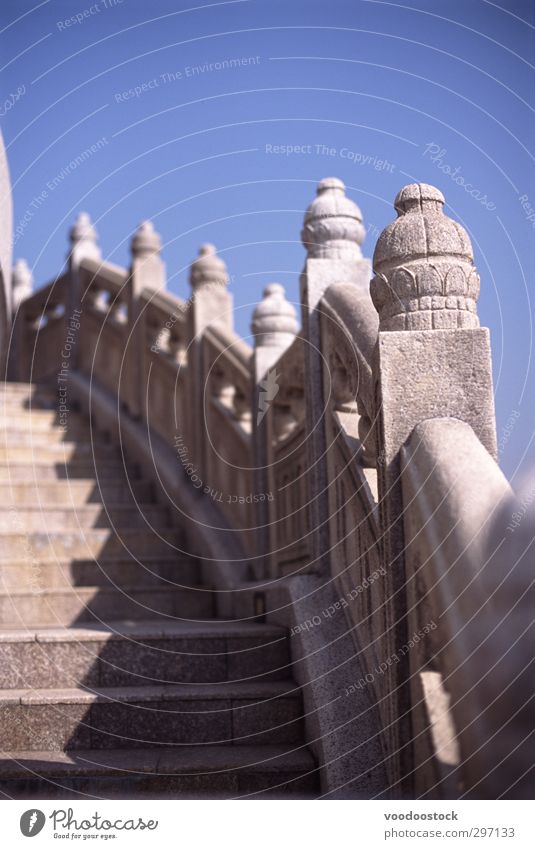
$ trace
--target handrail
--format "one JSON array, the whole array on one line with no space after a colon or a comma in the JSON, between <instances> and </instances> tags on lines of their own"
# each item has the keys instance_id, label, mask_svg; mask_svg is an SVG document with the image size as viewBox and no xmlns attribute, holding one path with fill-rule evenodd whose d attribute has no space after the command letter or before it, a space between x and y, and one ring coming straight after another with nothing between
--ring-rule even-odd
<instances>
[{"instance_id":1,"label":"handrail","mask_svg":"<svg viewBox=\"0 0 535 849\"><path fill-rule=\"evenodd\" d=\"M224 327L215 324L206 328L206 339L219 349L223 357L239 371L242 376L248 380L250 379L250 368L251 364L252 350L248 343L236 334Z\"/></svg>"},{"instance_id":2,"label":"handrail","mask_svg":"<svg viewBox=\"0 0 535 849\"><path fill-rule=\"evenodd\" d=\"M452 767L460 768L465 788L470 785L472 766L467 774L462 767L476 758L485 741L485 722L481 720L485 705L480 702L475 684L484 673L476 652L483 621L492 629L492 606L488 606L484 575L488 560L488 537L504 502L512 496L512 490L501 471L468 424L452 417L426 420L416 427L401 454L401 469L406 547L406 569L409 634L419 633L424 627L431 627L429 639L410 655L414 713L425 713L425 719L414 722L415 727L429 728L416 747L420 762L416 767L424 772L423 784L428 781L429 766L422 763L427 759L435 759L435 782L452 781ZM425 681L434 672L434 686L426 688Z\"/></svg>"},{"instance_id":3,"label":"handrail","mask_svg":"<svg viewBox=\"0 0 535 849\"><path fill-rule=\"evenodd\" d=\"M355 388L355 396L370 421L374 413L374 398L372 368L372 358L377 340L379 320L368 291L363 291L355 286L342 283L332 284L326 291L321 302L322 317L326 317L322 324L323 333L328 337L330 333L334 334L340 347L338 353L343 357L342 345L345 349L350 358L344 363L347 369L355 367L358 373Z\"/></svg>"},{"instance_id":4,"label":"handrail","mask_svg":"<svg viewBox=\"0 0 535 849\"><path fill-rule=\"evenodd\" d=\"M128 272L120 266L103 260L90 257L83 257L80 262L79 268L93 279L98 281L101 284L107 284L111 287L110 291L115 290L125 285L128 276Z\"/></svg>"}]
</instances>

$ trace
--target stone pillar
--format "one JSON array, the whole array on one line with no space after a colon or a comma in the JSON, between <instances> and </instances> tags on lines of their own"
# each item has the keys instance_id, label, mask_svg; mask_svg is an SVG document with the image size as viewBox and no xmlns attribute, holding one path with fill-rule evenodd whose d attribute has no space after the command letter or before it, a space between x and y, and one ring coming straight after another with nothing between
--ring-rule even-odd
<instances>
[{"instance_id":1,"label":"stone pillar","mask_svg":"<svg viewBox=\"0 0 535 849\"><path fill-rule=\"evenodd\" d=\"M326 437L324 416L327 398L330 392L330 377L324 366L320 329L320 301L327 288L334 283L346 282L364 288L368 287L371 274L371 262L362 256L361 247L365 234L361 210L346 196L344 182L335 178L325 178L317 186L317 196L307 209L301 237L308 254L301 278L302 321L305 341L305 388L309 485L311 500L311 527L314 533L315 549L315 570L328 571L329 529L329 514L326 465Z\"/></svg>"},{"instance_id":2,"label":"stone pillar","mask_svg":"<svg viewBox=\"0 0 535 849\"><path fill-rule=\"evenodd\" d=\"M14 264L12 275L12 305L13 315L15 315L22 301L31 295L33 291L33 278L32 273L25 259L20 259Z\"/></svg>"},{"instance_id":3,"label":"stone pillar","mask_svg":"<svg viewBox=\"0 0 535 849\"><path fill-rule=\"evenodd\" d=\"M25 380L24 367L22 361L24 341L26 326L24 315L18 316L19 305L33 293L33 278L32 273L25 259L18 259L13 268L11 279L12 291L11 295L12 317L13 323L10 340L8 339L9 348L8 353L8 373L10 380Z\"/></svg>"},{"instance_id":4,"label":"stone pillar","mask_svg":"<svg viewBox=\"0 0 535 849\"><path fill-rule=\"evenodd\" d=\"M83 314L83 307L82 298L84 294L81 290L80 265L83 259L89 258L97 261L101 260L101 253L97 241L97 233L91 221L89 214L85 212L80 212L69 234L71 246L68 256L69 270L69 288L65 306L66 313L65 317L66 323L73 314L75 309L81 309ZM72 369L78 366L78 347L76 344L72 352L70 361Z\"/></svg>"},{"instance_id":5,"label":"stone pillar","mask_svg":"<svg viewBox=\"0 0 535 849\"><path fill-rule=\"evenodd\" d=\"M474 265L471 243L464 229L443 213L444 197L439 190L426 184L412 184L401 190L394 202L399 217L382 232L374 253L374 276L370 289L373 302L379 314L379 334L374 369L377 403L377 445L382 481L386 536L385 556L390 564L403 548L401 520L402 509L399 476L399 452L417 424L428 418L451 416L468 423L492 456L496 458L496 441L489 331L479 326L476 304L479 293L479 276Z\"/></svg>"},{"instance_id":6,"label":"stone pillar","mask_svg":"<svg viewBox=\"0 0 535 849\"><path fill-rule=\"evenodd\" d=\"M145 324L145 315L140 297L144 290L159 290L165 288L166 280L165 265L161 258L161 237L155 230L152 222L147 220L141 223L132 238L131 247L132 260L127 284L126 299L128 322L128 334L126 354L126 385L124 394L129 412L135 418L143 417L146 389L145 348L146 335Z\"/></svg>"},{"instance_id":7,"label":"stone pillar","mask_svg":"<svg viewBox=\"0 0 535 849\"><path fill-rule=\"evenodd\" d=\"M406 615L407 593L404 556L403 506L400 473L400 450L417 424L429 418L452 417L468 423L492 456L496 457L496 443L489 331L479 327L476 305L479 292L479 277L474 264L471 243L464 229L443 213L444 198L440 191L428 184L410 184L400 191L395 200L398 218L383 231L377 243L373 261L375 275L370 286L371 296L379 315L379 332L373 367L376 404L376 431L379 501L383 547L382 555L388 578L387 625L392 650L396 651L407 642ZM398 715L406 713L410 703L408 687L409 663L407 654L397 666L399 694ZM400 733L403 742L409 742L411 731L406 722ZM402 772L410 771L411 763L407 760ZM409 593L417 593L412 585Z\"/></svg>"},{"instance_id":8,"label":"stone pillar","mask_svg":"<svg viewBox=\"0 0 535 849\"><path fill-rule=\"evenodd\" d=\"M229 281L226 264L216 253L216 248L211 244L203 244L199 250L199 254L190 267L190 283L192 290L187 316L188 338L188 367L187 371L189 384L188 395L192 405L188 415L190 425L189 438L189 450L202 471L202 475L206 475L205 462L203 447L206 433L204 410L205 386L207 376L203 353L203 336L208 326L222 327L232 332L233 326L232 310L233 306L232 298L227 289Z\"/></svg>"},{"instance_id":9,"label":"stone pillar","mask_svg":"<svg viewBox=\"0 0 535 849\"><path fill-rule=\"evenodd\" d=\"M285 290L280 284L271 283L264 289L263 298L253 313L251 329L255 340L253 364L253 436L255 465L254 484L256 494L267 493L272 490L271 464L273 435L273 415L268 413L279 389L278 383L277 362L294 340L298 329L295 307L285 299ZM268 576L271 551L269 501L257 501L256 520L257 528L255 533L258 554L255 571L258 579Z\"/></svg>"},{"instance_id":10,"label":"stone pillar","mask_svg":"<svg viewBox=\"0 0 535 849\"><path fill-rule=\"evenodd\" d=\"M80 212L74 224L71 228L69 235L71 246L68 257L71 280L70 286L73 305L77 306L83 293L79 289L80 284L78 275L81 261L87 258L93 259L97 261L101 260L101 253L97 241L97 232L91 221L89 214L85 212Z\"/></svg>"}]
</instances>

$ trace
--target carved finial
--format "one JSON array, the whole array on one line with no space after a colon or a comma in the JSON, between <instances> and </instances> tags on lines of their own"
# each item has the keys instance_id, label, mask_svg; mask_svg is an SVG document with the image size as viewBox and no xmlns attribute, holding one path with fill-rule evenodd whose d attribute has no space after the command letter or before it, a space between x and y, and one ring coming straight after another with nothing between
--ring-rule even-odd
<instances>
[{"instance_id":1,"label":"carved finial","mask_svg":"<svg viewBox=\"0 0 535 849\"><path fill-rule=\"evenodd\" d=\"M89 214L85 212L80 212L70 231L71 253L76 252L78 260L86 257L90 258L101 259L101 254L97 242L97 233L91 221Z\"/></svg>"},{"instance_id":2,"label":"carved finial","mask_svg":"<svg viewBox=\"0 0 535 849\"><path fill-rule=\"evenodd\" d=\"M375 274L370 287L371 296L380 318L380 330L407 330L473 328L479 326L476 303L479 293L479 276L474 264L470 239L461 225L444 214L444 195L432 185L415 183L405 187L398 193L394 205L399 217L384 229L374 251L373 266Z\"/></svg>"},{"instance_id":3,"label":"carved finial","mask_svg":"<svg viewBox=\"0 0 535 849\"><path fill-rule=\"evenodd\" d=\"M131 251L134 259L143 259L150 256L159 255L161 251L161 237L155 230L152 221L146 220L141 223L134 234L131 244Z\"/></svg>"},{"instance_id":4,"label":"carved finial","mask_svg":"<svg viewBox=\"0 0 535 849\"><path fill-rule=\"evenodd\" d=\"M223 260L217 255L215 246L211 244L207 243L200 246L198 258L192 263L190 271L190 284L194 290L207 285L215 285L226 286L229 282L228 277L227 268Z\"/></svg>"},{"instance_id":5,"label":"carved finial","mask_svg":"<svg viewBox=\"0 0 535 849\"><path fill-rule=\"evenodd\" d=\"M251 327L257 346L282 346L292 342L298 330L295 307L286 300L284 287L277 283L271 283L264 288L263 299L254 310Z\"/></svg>"},{"instance_id":6,"label":"carved finial","mask_svg":"<svg viewBox=\"0 0 535 849\"><path fill-rule=\"evenodd\" d=\"M12 290L13 310L15 311L23 300L32 294L33 288L33 278L32 273L25 259L18 259L14 265L12 275Z\"/></svg>"},{"instance_id":7,"label":"carved finial","mask_svg":"<svg viewBox=\"0 0 535 849\"><path fill-rule=\"evenodd\" d=\"M325 178L317 185L317 196L309 206L305 214L304 225L301 236L304 245L310 258L361 258L362 254L360 249L365 237L362 215L358 206L345 195L345 184L337 178Z\"/></svg>"}]
</instances>

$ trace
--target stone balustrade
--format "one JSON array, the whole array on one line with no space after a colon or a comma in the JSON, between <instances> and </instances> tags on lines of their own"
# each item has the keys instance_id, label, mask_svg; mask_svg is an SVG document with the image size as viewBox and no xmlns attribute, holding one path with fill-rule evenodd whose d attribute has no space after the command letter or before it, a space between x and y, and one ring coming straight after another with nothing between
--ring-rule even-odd
<instances>
[{"instance_id":1,"label":"stone balustrade","mask_svg":"<svg viewBox=\"0 0 535 849\"><path fill-rule=\"evenodd\" d=\"M380 234L372 263L363 256L364 218L339 179L322 180L305 216L302 238L307 254L300 282L301 331L294 306L279 283L269 283L252 317L253 350L234 333L227 267L213 245L203 245L190 270L191 297L186 303L167 291L161 239L150 222L144 222L132 237L130 269L122 269L102 259L91 219L82 213L72 229L68 273L28 297L29 276L25 265L16 266L13 374L19 380L55 380L61 368L70 369L76 402L92 406L96 424L121 436L125 445L151 472L183 517L189 545L204 559L204 580L221 589L220 614L232 616L266 615L294 625L304 610L318 630L300 628L296 653L309 671L307 698L314 707L324 697L310 655L325 616L321 601L329 596L337 618L333 641L323 647L336 671L336 641L348 642L361 679L347 684L343 710L326 712L325 726L311 729L327 787L339 779L348 748L342 717L366 714L352 751L368 781L391 795L456 796L477 787L490 763L485 729L495 730L497 719L485 705L493 691L487 679L480 687L477 664L481 632L493 622L481 576L496 527L494 518L513 495L497 465L489 332L478 324L479 279L468 234L443 212L444 196L431 185L413 184L401 189L394 203L398 218ZM508 606L507 587L501 587L498 606ZM500 789L500 775L494 773L490 793ZM72 338L67 359L61 359L69 333ZM507 673L501 669L500 687L507 685ZM520 553L518 570L527 568Z\"/></svg>"}]
</instances>

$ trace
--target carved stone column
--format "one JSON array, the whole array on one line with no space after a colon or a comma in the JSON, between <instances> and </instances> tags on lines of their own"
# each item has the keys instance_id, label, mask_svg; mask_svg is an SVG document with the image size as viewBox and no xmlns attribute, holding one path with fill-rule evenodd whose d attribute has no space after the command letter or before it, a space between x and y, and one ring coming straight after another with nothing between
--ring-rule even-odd
<instances>
[{"instance_id":1,"label":"carved stone column","mask_svg":"<svg viewBox=\"0 0 535 849\"><path fill-rule=\"evenodd\" d=\"M377 412L376 431L379 494L384 563L388 578L387 618L386 627L393 652L397 652L407 641L406 625L407 593L404 554L403 502L400 475L400 450L418 423L430 418L452 417L468 423L492 456L496 457L496 443L489 330L479 327L476 305L479 292L479 276L474 265L471 243L464 229L443 213L444 197L438 189L426 184L411 184L401 190L394 201L398 218L384 230L377 243L373 259L375 275L371 283L371 296L379 315L379 333L373 368ZM407 654L398 665L398 715L409 714L409 660ZM403 743L409 743L411 731L406 720L399 734ZM411 581L409 599L418 602L416 588ZM408 746L404 774L411 770L410 750Z\"/></svg>"},{"instance_id":2,"label":"carved stone column","mask_svg":"<svg viewBox=\"0 0 535 849\"><path fill-rule=\"evenodd\" d=\"M32 273L25 259L18 259L13 268L11 280L12 290L12 296L11 300L13 323L14 321L8 354L8 373L11 380L25 380L24 364L22 360L25 331L25 318L23 314L17 317L18 310L21 303L33 293L33 278Z\"/></svg>"},{"instance_id":3,"label":"carved stone column","mask_svg":"<svg viewBox=\"0 0 535 849\"><path fill-rule=\"evenodd\" d=\"M309 486L311 501L311 526L314 530L315 548L315 570L327 571L329 542L328 524L329 512L325 455L326 441L324 417L327 397L330 392L329 375L324 366L320 328L320 301L327 288L335 283L346 282L363 288L368 286L371 275L371 263L363 257L360 247L365 237L362 215L357 205L346 196L344 182L335 178L325 178L318 184L316 197L306 211L301 239L307 251L307 258L301 278L302 320L305 341L305 388L309 477Z\"/></svg>"},{"instance_id":4,"label":"carved stone column","mask_svg":"<svg viewBox=\"0 0 535 849\"><path fill-rule=\"evenodd\" d=\"M190 455L205 473L205 461L203 449L206 433L204 410L205 387L207 376L203 353L203 336L208 326L219 326L232 330L233 324L232 314L233 300L227 288L229 281L226 265L216 252L216 248L211 244L203 244L200 249L198 258L191 264L190 281L192 293L188 308L187 318L188 338L188 395L192 405L187 418L191 428L188 439Z\"/></svg>"},{"instance_id":5,"label":"carved stone column","mask_svg":"<svg viewBox=\"0 0 535 849\"><path fill-rule=\"evenodd\" d=\"M417 424L427 418L452 416L468 423L492 456L496 457L496 441L489 331L479 326L476 304L479 293L479 276L474 265L471 243L464 229L443 213L444 198L439 190L426 184L412 184L401 190L394 202L399 217L383 231L377 243L373 259L375 275L369 288L380 319L378 344L374 368L378 415L377 440L382 482L386 535L385 556L390 564L402 551L401 517L402 509L399 480L399 451Z\"/></svg>"},{"instance_id":6,"label":"carved stone column","mask_svg":"<svg viewBox=\"0 0 535 849\"><path fill-rule=\"evenodd\" d=\"M65 306L66 314L66 322L73 314L75 309L84 309L81 300L84 294L81 290L80 267L82 260L89 258L97 261L101 260L101 253L97 240L97 232L88 213L80 212L69 234L71 246L68 256L69 270L69 292ZM71 368L75 369L78 364L78 345L76 344L72 350L70 362Z\"/></svg>"},{"instance_id":7,"label":"carved stone column","mask_svg":"<svg viewBox=\"0 0 535 849\"><path fill-rule=\"evenodd\" d=\"M129 412L135 418L141 417L144 413L146 385L145 352L146 333L145 328L145 317L141 301L141 293L145 290L157 290L165 288L165 265L161 258L161 237L155 230L151 221L144 221L139 226L132 239L131 246L132 262L126 288L126 297L128 321L128 334L125 358L125 377L126 385L122 394L126 401Z\"/></svg>"},{"instance_id":8,"label":"carved stone column","mask_svg":"<svg viewBox=\"0 0 535 849\"><path fill-rule=\"evenodd\" d=\"M271 283L264 289L263 298L253 313L251 329L255 340L253 367L254 371L253 392L253 432L255 467L254 479L255 493L265 495L273 490L271 466L273 451L273 404L279 392L277 362L294 340L298 329L295 307L285 299L285 290L280 284ZM270 512L268 499L256 502L256 523L258 527L255 533L258 553L256 577L260 579L270 573Z\"/></svg>"},{"instance_id":9,"label":"carved stone column","mask_svg":"<svg viewBox=\"0 0 535 849\"><path fill-rule=\"evenodd\" d=\"M25 259L20 259L14 264L12 275L12 304L13 314L15 314L21 302L32 294L33 290L33 278L32 273Z\"/></svg>"}]
</instances>

